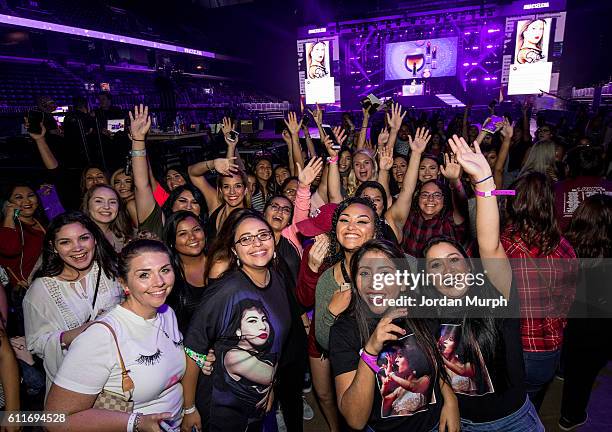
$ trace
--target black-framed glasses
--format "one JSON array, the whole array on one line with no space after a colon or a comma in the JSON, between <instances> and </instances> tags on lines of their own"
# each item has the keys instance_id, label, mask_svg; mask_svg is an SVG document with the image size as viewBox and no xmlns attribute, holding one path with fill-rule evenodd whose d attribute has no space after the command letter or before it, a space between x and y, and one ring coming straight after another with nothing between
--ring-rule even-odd
<instances>
[{"instance_id":1,"label":"black-framed glasses","mask_svg":"<svg viewBox=\"0 0 612 432\"><path fill-rule=\"evenodd\" d=\"M274 212L281 212L287 215L288 215L291 213L291 209L290 207L282 206L278 206L280 205L273 203L275 204L271 204L270 207Z\"/></svg>"},{"instance_id":2,"label":"black-framed glasses","mask_svg":"<svg viewBox=\"0 0 612 432\"><path fill-rule=\"evenodd\" d=\"M271 231L267 231L254 235L246 235L242 237L237 241L236 240L235 244L241 243L240 244L245 247L249 246L253 244L256 238L261 242L263 242L267 241L271 239L273 235Z\"/></svg>"}]
</instances>

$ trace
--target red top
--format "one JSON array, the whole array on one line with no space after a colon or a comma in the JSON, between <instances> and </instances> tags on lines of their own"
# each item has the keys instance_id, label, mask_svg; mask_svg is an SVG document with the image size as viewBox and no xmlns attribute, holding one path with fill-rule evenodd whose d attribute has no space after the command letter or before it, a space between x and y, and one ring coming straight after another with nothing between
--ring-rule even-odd
<instances>
[{"instance_id":1,"label":"red top","mask_svg":"<svg viewBox=\"0 0 612 432\"><path fill-rule=\"evenodd\" d=\"M315 302L316 287L318 280L321 275L328 267L322 263L317 274L310 269L308 262L309 254L312 244L307 246L304 250L300 267L296 289L296 294L298 301L304 308L309 309L314 308ZM322 352L317 343L315 336L315 318L311 320L310 330L308 336L308 353L311 358L321 358Z\"/></svg>"},{"instance_id":2,"label":"red top","mask_svg":"<svg viewBox=\"0 0 612 432\"><path fill-rule=\"evenodd\" d=\"M563 341L563 330L566 324L566 317L574 300L576 289L578 269L578 264L574 250L567 240L562 236L558 246L548 255L542 256L538 248L530 248L519 236L512 232L512 227L507 227L500 238L507 255L510 259L520 301L521 323L521 334L523 350L529 352L548 352L560 349Z\"/></svg>"},{"instance_id":3,"label":"red top","mask_svg":"<svg viewBox=\"0 0 612 432\"><path fill-rule=\"evenodd\" d=\"M153 195L155 200L160 207L162 207L169 196L169 193L158 183L156 187L153 192Z\"/></svg>"},{"instance_id":4,"label":"red top","mask_svg":"<svg viewBox=\"0 0 612 432\"><path fill-rule=\"evenodd\" d=\"M6 268L13 285L21 280L27 280L41 254L43 246L43 241L45 233L41 230L28 225L22 224L23 228L23 249L19 227L13 228L0 227L0 265Z\"/></svg>"}]
</instances>

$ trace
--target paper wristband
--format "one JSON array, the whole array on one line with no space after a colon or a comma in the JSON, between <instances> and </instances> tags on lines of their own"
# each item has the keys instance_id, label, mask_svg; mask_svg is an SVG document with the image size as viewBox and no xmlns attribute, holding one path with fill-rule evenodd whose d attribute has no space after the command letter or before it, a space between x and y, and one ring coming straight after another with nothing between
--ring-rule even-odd
<instances>
[{"instance_id":1,"label":"paper wristband","mask_svg":"<svg viewBox=\"0 0 612 432\"><path fill-rule=\"evenodd\" d=\"M477 196L483 197L487 197L505 195L513 196L517 194L515 190L495 190L483 192L481 191L476 190L474 191Z\"/></svg>"},{"instance_id":2,"label":"paper wristband","mask_svg":"<svg viewBox=\"0 0 612 432\"><path fill-rule=\"evenodd\" d=\"M205 366L204 365L207 359L207 355L201 354L198 353L186 347L185 346L184 350L187 355L193 360L195 361L197 365L201 368Z\"/></svg>"}]
</instances>

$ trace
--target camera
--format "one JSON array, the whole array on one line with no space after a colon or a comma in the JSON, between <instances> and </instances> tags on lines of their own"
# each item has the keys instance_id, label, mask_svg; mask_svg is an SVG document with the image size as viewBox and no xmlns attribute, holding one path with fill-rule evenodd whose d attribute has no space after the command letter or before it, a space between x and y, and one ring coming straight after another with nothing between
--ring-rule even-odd
<instances>
[{"instance_id":1,"label":"camera","mask_svg":"<svg viewBox=\"0 0 612 432\"><path fill-rule=\"evenodd\" d=\"M373 115L378 109L381 105L381 102L379 98L378 98L373 94L369 94L367 97L361 100L361 104L362 108L367 110L370 115Z\"/></svg>"}]
</instances>

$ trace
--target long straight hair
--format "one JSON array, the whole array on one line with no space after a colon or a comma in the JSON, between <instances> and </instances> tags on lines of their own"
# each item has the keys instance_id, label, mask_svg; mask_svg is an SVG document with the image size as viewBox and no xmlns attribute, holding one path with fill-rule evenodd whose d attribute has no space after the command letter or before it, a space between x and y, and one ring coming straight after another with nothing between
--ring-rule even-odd
<instances>
[{"instance_id":1,"label":"long straight hair","mask_svg":"<svg viewBox=\"0 0 612 432\"><path fill-rule=\"evenodd\" d=\"M43 277L55 277L62 273L65 263L58 254L55 249L55 241L57 234L61 228L69 224L78 223L88 230L93 236L95 241L94 260L103 271L108 278L116 278L118 273L117 270L117 256L113 248L97 225L86 215L81 212L75 211L61 214L54 218L49 225L43 242L42 265L40 269L35 273L34 278Z\"/></svg>"},{"instance_id":2,"label":"long straight hair","mask_svg":"<svg viewBox=\"0 0 612 432\"><path fill-rule=\"evenodd\" d=\"M579 258L609 258L612 254L612 196L601 194L596 194L585 199L578 207L574 213L569 227L565 235L574 248Z\"/></svg>"},{"instance_id":3,"label":"long straight hair","mask_svg":"<svg viewBox=\"0 0 612 432\"><path fill-rule=\"evenodd\" d=\"M106 189L114 193L118 202L118 210L116 218L109 224L110 231L118 238L124 239L126 242L131 236L132 232L131 223L125 205L124 201L120 198L118 193L109 185L103 184L99 184L93 186L85 192L81 206L81 211L88 216L91 217L89 209L89 203L96 190L101 189Z\"/></svg>"},{"instance_id":4,"label":"long straight hair","mask_svg":"<svg viewBox=\"0 0 612 432\"><path fill-rule=\"evenodd\" d=\"M360 295L356 282L359 277L359 266L366 253L373 252L378 252L383 254L400 266L399 271L410 270L405 254L394 244L382 239L375 239L367 242L352 256L350 264L351 288L351 301L345 313L354 317L357 322L361 346L365 346L371 335L371 326L369 322L373 315L368 305ZM446 378L442 357L436 345L436 340L424 319L411 318L408 310L407 316L403 318L407 326L414 334L419 347L434 366L436 372L441 372L442 376Z\"/></svg>"}]
</instances>

